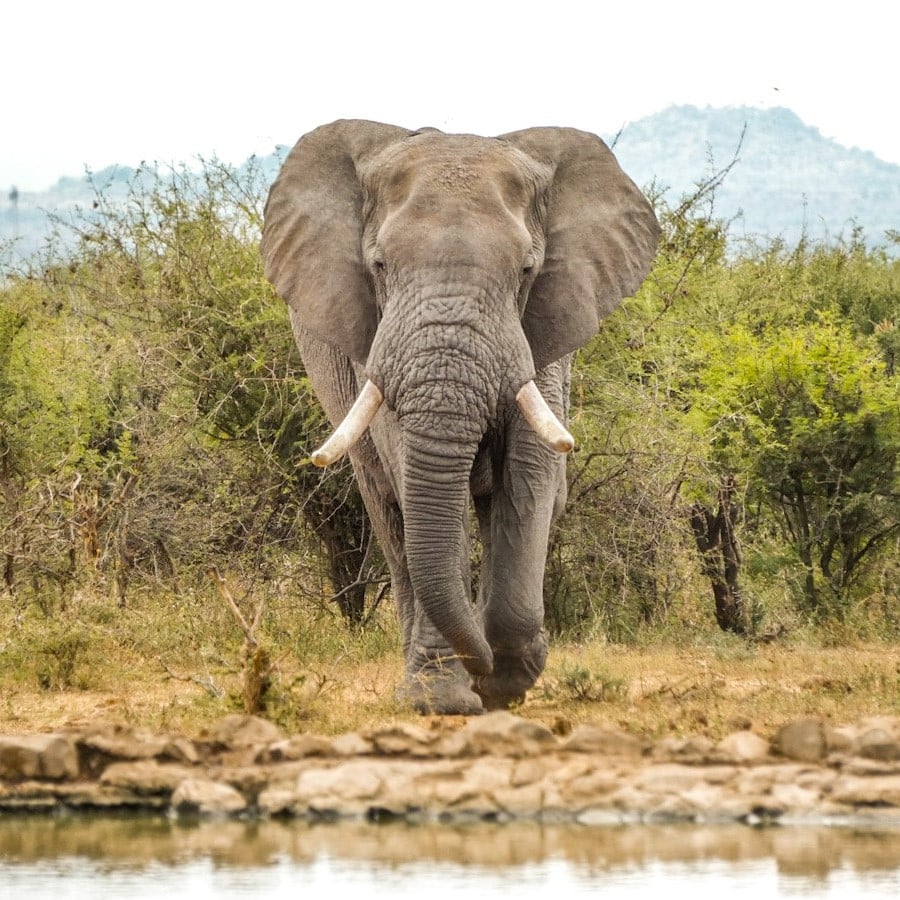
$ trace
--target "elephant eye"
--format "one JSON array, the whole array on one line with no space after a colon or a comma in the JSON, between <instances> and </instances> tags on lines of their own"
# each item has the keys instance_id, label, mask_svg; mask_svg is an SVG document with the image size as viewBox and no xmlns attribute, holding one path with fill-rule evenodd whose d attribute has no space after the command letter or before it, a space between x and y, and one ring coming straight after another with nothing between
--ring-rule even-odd
<instances>
[{"instance_id":1,"label":"elephant eye","mask_svg":"<svg viewBox=\"0 0 900 900\"><path fill-rule=\"evenodd\" d=\"M528 275L532 273L534 269L535 263L535 259L532 253L528 253L523 262L522 271L524 275Z\"/></svg>"},{"instance_id":2,"label":"elephant eye","mask_svg":"<svg viewBox=\"0 0 900 900\"><path fill-rule=\"evenodd\" d=\"M376 273L381 273L385 271L386 264L383 251L379 250L376 250L372 258L372 270Z\"/></svg>"}]
</instances>

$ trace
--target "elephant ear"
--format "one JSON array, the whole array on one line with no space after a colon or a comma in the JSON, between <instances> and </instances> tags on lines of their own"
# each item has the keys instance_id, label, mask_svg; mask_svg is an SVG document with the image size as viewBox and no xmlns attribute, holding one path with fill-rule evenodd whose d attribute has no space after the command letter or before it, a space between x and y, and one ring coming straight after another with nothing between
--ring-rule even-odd
<instances>
[{"instance_id":1,"label":"elephant ear","mask_svg":"<svg viewBox=\"0 0 900 900\"><path fill-rule=\"evenodd\" d=\"M537 370L584 345L597 331L601 320L638 289L649 270L656 251L660 230L653 208L631 179L623 172L610 149L595 135L567 128L533 128L500 137L554 172L547 194L547 211L544 218L545 254L542 269L530 291L523 318L523 328L531 346Z\"/></svg>"},{"instance_id":2,"label":"elephant ear","mask_svg":"<svg viewBox=\"0 0 900 900\"><path fill-rule=\"evenodd\" d=\"M261 248L266 276L303 326L317 338L337 347L358 363L365 363L377 325L377 311L362 253L363 215L363 193L357 169L393 143L415 133L398 127L360 120L341 120L321 127L301 137L288 156L270 190L265 208Z\"/></svg>"}]
</instances>

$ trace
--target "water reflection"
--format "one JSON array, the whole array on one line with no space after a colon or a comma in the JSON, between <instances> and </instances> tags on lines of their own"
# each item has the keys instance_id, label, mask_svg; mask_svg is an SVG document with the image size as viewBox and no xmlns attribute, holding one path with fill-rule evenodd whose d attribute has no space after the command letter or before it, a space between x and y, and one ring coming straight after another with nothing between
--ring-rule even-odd
<instances>
[{"instance_id":1,"label":"water reflection","mask_svg":"<svg viewBox=\"0 0 900 900\"><path fill-rule=\"evenodd\" d=\"M444 887L455 877L489 897L493 883L499 893L567 874L583 885L605 883L618 874L620 888L639 875L646 887L681 872L684 886L693 885L696 872L769 875L777 884L796 884L800 893L844 885L849 872L865 896L889 896L900 887L900 833L797 827L754 829L743 826L661 826L583 827L529 823L459 827L397 823L320 825L274 821L256 822L212 821L184 824L162 818L0 817L0 895L6 896L4 885L36 896L28 882L29 873L42 875L42 884L84 878L90 896L100 896L98 874L152 873L153 882L163 890L160 872L179 870L179 884L207 879L208 896L254 896L253 892L230 893L212 883L226 872L231 886L245 884L272 891L272 884L333 884L338 870L344 886L371 884L375 870L398 884L416 881L422 889L439 870ZM117 881L118 889L127 889L131 897L154 895L135 889L136 883ZM873 893L872 885L890 886L889 893ZM726 877L718 889L737 884Z\"/></svg>"}]
</instances>

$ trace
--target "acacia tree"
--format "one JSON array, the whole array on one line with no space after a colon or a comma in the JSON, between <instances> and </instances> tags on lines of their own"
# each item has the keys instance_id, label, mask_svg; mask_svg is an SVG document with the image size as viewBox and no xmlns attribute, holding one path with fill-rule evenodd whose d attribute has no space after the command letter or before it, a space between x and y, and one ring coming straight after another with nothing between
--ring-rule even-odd
<instances>
[{"instance_id":1,"label":"acacia tree","mask_svg":"<svg viewBox=\"0 0 900 900\"><path fill-rule=\"evenodd\" d=\"M890 377L873 343L826 319L798 328L778 328L759 333L737 326L717 341L703 344L707 362L689 414L694 426L710 435L713 460L745 484L748 500L767 509L794 550L803 571L803 599L806 610L818 614L841 613L868 560L900 527L900 483L897 476L900 457L900 380Z\"/></svg>"}]
</instances>

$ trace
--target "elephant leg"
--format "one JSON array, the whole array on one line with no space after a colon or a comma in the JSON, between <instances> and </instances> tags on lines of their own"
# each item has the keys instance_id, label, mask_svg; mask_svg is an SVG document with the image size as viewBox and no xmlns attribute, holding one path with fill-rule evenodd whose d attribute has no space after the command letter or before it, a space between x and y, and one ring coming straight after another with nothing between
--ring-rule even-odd
<instances>
[{"instance_id":1,"label":"elephant leg","mask_svg":"<svg viewBox=\"0 0 900 900\"><path fill-rule=\"evenodd\" d=\"M516 412L508 424L504 460L490 494L475 500L484 550L478 606L487 639L494 653L494 671L476 679L474 686L487 709L505 708L522 701L545 667L548 646L543 627L543 581L550 527L564 507L566 497L565 458L548 449ZM568 391L568 361L544 369L539 387L556 414L564 421Z\"/></svg>"}]
</instances>

